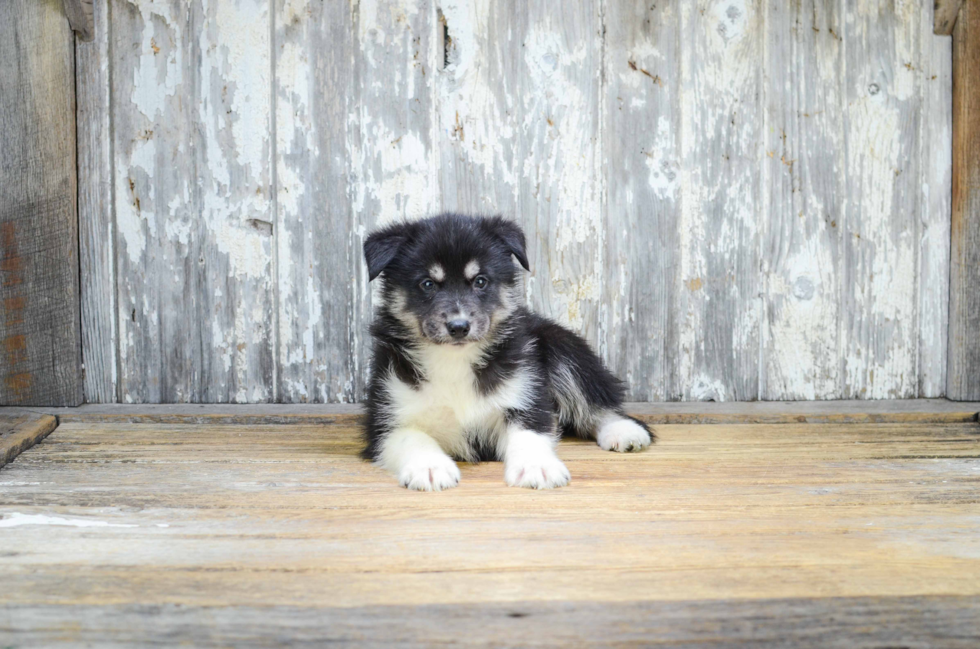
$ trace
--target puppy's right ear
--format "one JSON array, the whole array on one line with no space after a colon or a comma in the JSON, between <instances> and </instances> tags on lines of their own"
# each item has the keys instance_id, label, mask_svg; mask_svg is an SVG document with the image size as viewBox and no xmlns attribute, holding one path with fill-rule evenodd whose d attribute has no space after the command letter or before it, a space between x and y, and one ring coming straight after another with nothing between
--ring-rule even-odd
<instances>
[{"instance_id":1,"label":"puppy's right ear","mask_svg":"<svg viewBox=\"0 0 980 649\"><path fill-rule=\"evenodd\" d=\"M512 221L506 219L501 216L495 216L486 220L485 222L493 233L503 242L525 270L530 271L526 250L526 242L524 232L518 224Z\"/></svg>"},{"instance_id":2,"label":"puppy's right ear","mask_svg":"<svg viewBox=\"0 0 980 649\"><path fill-rule=\"evenodd\" d=\"M397 255L402 245L408 240L407 233L407 228L405 224L392 224L369 235L365 242L363 247L369 275L369 281L373 281L392 261Z\"/></svg>"}]
</instances>

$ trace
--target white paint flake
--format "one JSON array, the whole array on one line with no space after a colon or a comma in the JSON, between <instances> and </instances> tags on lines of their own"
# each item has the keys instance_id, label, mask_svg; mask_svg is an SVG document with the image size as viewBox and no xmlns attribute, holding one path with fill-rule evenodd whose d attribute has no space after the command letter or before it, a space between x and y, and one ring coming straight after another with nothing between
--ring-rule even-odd
<instances>
[{"instance_id":1,"label":"white paint flake","mask_svg":"<svg viewBox=\"0 0 980 649\"><path fill-rule=\"evenodd\" d=\"M134 524L119 524L87 519L72 519L42 515L31 515L14 512L0 520L0 528L10 528L31 525L62 526L85 528L103 527L132 528L139 527Z\"/></svg>"}]
</instances>

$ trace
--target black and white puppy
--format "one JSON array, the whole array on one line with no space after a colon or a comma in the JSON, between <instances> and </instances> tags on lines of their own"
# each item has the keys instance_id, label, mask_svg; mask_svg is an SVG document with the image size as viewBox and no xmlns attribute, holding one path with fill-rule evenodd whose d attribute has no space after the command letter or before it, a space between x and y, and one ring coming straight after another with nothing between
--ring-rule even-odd
<instances>
[{"instance_id":1,"label":"black and white puppy","mask_svg":"<svg viewBox=\"0 0 980 649\"><path fill-rule=\"evenodd\" d=\"M363 244L370 280L382 276L381 303L371 330L374 341L372 372L367 402L366 446L363 455L393 473L402 486L418 490L441 490L457 485L461 476L455 461L503 460L506 484L532 488L554 488L568 484L571 475L554 452L561 433L594 439L603 450L636 451L650 445L654 437L644 424L623 414L623 388L579 336L526 308L514 258L529 271L524 235L519 226L505 219L444 214L418 221L391 225L371 234Z\"/></svg>"}]
</instances>

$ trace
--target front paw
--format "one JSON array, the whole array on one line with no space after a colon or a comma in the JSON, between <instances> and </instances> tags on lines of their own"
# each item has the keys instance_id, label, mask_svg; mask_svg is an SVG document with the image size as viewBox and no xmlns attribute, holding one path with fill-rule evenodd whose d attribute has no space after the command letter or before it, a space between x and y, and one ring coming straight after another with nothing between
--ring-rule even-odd
<instances>
[{"instance_id":1,"label":"front paw","mask_svg":"<svg viewBox=\"0 0 980 649\"><path fill-rule=\"evenodd\" d=\"M548 489L561 487L567 485L570 480L570 475L564 464L555 455L539 457L530 457L510 461L505 464L505 481L510 486L537 489Z\"/></svg>"},{"instance_id":2,"label":"front paw","mask_svg":"<svg viewBox=\"0 0 980 649\"><path fill-rule=\"evenodd\" d=\"M639 451L650 445L652 441L650 433L634 421L624 418L616 418L603 424L596 437L598 445L604 450L622 452Z\"/></svg>"},{"instance_id":3,"label":"front paw","mask_svg":"<svg viewBox=\"0 0 980 649\"><path fill-rule=\"evenodd\" d=\"M460 480L460 472L455 462L449 456L432 454L422 457L413 459L403 466L398 475L400 485L409 489L421 491L439 491L457 486Z\"/></svg>"}]
</instances>

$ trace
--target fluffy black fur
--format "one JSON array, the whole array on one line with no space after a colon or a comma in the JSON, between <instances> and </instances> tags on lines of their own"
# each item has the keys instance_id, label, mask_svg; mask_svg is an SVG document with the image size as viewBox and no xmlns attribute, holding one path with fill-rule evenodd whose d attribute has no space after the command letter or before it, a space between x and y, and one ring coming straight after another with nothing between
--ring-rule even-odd
<instances>
[{"instance_id":1,"label":"fluffy black fur","mask_svg":"<svg viewBox=\"0 0 980 649\"><path fill-rule=\"evenodd\" d=\"M506 411L506 419L543 434L553 434L556 429L563 434L595 439L598 418L609 411L631 419L650 432L643 423L626 416L622 409L623 385L610 373L581 337L552 321L525 309L514 257L524 269L529 269L524 235L518 225L501 217L473 217L446 213L423 220L392 225L371 234L363 245L370 279L383 277L382 300L371 330L374 341L372 375L368 392L365 459L378 459L379 445L392 428L391 406L384 379L392 374L417 389L426 379L424 369L417 365L413 352L424 344L451 344L438 327L446 317L447 305L463 303L475 321L485 315L489 323L484 334L473 339L485 350L473 369L479 392L490 395L521 368L534 369L533 401L529 407ZM477 290L462 278L467 262L479 260L480 273L489 280L488 290ZM421 289L435 263L445 270L446 281L433 292ZM498 460L495 447L473 448L469 459Z\"/></svg>"}]
</instances>

